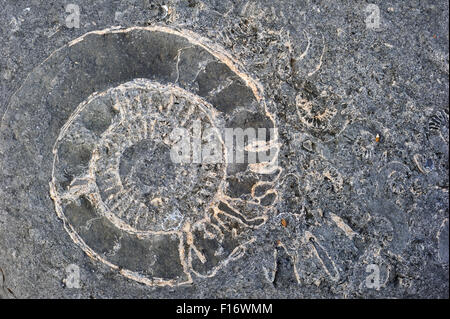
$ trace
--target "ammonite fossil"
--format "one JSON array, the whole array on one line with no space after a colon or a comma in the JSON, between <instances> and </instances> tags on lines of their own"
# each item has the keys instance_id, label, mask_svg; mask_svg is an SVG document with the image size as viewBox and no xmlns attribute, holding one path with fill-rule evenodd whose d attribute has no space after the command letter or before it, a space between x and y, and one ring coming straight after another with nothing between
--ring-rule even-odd
<instances>
[{"instance_id":1,"label":"ammonite fossil","mask_svg":"<svg viewBox=\"0 0 450 319\"><path fill-rule=\"evenodd\" d=\"M40 154L43 170L51 171L50 194L57 212L72 240L92 258L105 264L129 278L148 285L175 285L191 283L194 276L212 276L229 262L242 256L248 243L252 242L251 229L263 225L276 197L274 186L281 172L276 162L278 147L274 120L266 108L261 85L241 71L241 67L220 48L191 32L164 27L134 27L126 29L110 29L88 33L58 50L33 71L11 101L6 116L20 113L27 114L23 135L31 145L41 144L35 151ZM201 159L175 162L171 156L178 137L172 135L179 128L193 135L200 134L201 146L215 140L221 153L215 154L201 149ZM239 146L224 144L224 129L266 128L275 133L258 136L258 146L245 144L245 162L237 163L229 160L228 154ZM249 163L250 153L257 153L258 161ZM270 151L270 155L261 160L259 154ZM208 162L207 157L214 155L216 160ZM47 163L46 158L53 158L52 163Z\"/></svg>"}]
</instances>

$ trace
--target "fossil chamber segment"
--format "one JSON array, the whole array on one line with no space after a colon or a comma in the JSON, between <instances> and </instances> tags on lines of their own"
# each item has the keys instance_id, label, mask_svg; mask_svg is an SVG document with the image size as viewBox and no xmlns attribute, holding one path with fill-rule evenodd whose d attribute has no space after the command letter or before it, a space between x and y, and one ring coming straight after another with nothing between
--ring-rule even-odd
<instances>
[{"instance_id":1,"label":"fossil chamber segment","mask_svg":"<svg viewBox=\"0 0 450 319\"><path fill-rule=\"evenodd\" d=\"M281 173L276 160L279 149L277 133L263 135L255 145L245 145L243 163L230 162L227 153L236 151L237 146L224 143L224 129L264 128L276 132L275 121L266 107L261 85L243 72L242 67L221 48L189 31L156 26L152 27L115 28L90 32L54 52L31 73L11 99L2 122L1 131L4 136L20 136L41 171L48 175L50 194L57 214L72 241L91 258L106 265L130 279L148 285L178 285L192 283L196 277L211 277L230 262L243 256L249 243L253 242L252 230L263 225L277 197L275 186ZM204 151L195 161L194 145L188 150L188 161L174 161L174 145L180 142L181 135L172 135L177 130L188 133L191 141L199 134L200 144L215 141L218 151L214 161L207 162ZM274 150L271 155L250 163L248 159L262 150Z\"/></svg>"}]
</instances>

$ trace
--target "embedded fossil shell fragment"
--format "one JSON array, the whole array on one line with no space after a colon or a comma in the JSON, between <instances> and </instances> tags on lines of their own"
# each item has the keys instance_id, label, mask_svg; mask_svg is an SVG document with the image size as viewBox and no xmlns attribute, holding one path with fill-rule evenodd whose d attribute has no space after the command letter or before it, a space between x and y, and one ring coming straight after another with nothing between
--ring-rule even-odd
<instances>
[{"instance_id":1,"label":"embedded fossil shell fragment","mask_svg":"<svg viewBox=\"0 0 450 319\"><path fill-rule=\"evenodd\" d=\"M299 121L307 132L317 138L325 142L333 140L337 136L343 131L348 123L347 105L342 101L341 97L333 93L326 91L319 93L314 85L308 82L304 86L298 93L295 98L295 108Z\"/></svg>"},{"instance_id":2,"label":"embedded fossil shell fragment","mask_svg":"<svg viewBox=\"0 0 450 319\"><path fill-rule=\"evenodd\" d=\"M264 224L276 193L273 188L281 172L275 161L279 147L276 134L264 137L257 144L264 150L275 149L271 158L252 163L247 162L250 153L258 151L251 145L246 146L244 163L229 162L226 155L235 149L223 144L224 128L276 128L272 116L267 110L260 85L241 71L241 67L220 48L191 32L163 27L134 27L127 29L110 29L88 33L56 51L31 73L23 85L12 98L5 116L8 120L20 112L27 115L2 125L2 131L22 130L21 135L28 145L33 145L29 151L39 161L43 172L51 175L50 192L56 211L71 239L90 257L107 265L130 279L149 285L175 285L191 283L193 274L203 277L213 276L221 268L244 254L247 244L253 241L250 230ZM207 138L216 140L222 151L217 162L174 162L171 158L172 147L176 141L170 136L177 127L193 133L196 129L213 132ZM266 188L263 194L255 193L254 189L263 182Z\"/></svg>"},{"instance_id":3,"label":"embedded fossil shell fragment","mask_svg":"<svg viewBox=\"0 0 450 319\"><path fill-rule=\"evenodd\" d=\"M434 115L430 117L428 124L428 128L433 131L437 131L447 124L449 120L448 118L449 118L448 114L443 111L437 111Z\"/></svg>"}]
</instances>

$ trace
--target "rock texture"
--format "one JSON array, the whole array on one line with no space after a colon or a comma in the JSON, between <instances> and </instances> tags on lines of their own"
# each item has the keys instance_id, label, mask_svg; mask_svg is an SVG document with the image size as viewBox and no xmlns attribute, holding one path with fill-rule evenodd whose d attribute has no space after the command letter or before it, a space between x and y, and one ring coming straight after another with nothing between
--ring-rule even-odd
<instances>
[{"instance_id":1,"label":"rock texture","mask_svg":"<svg viewBox=\"0 0 450 319\"><path fill-rule=\"evenodd\" d=\"M449 298L448 184L449 102L448 3L431 1L296 1L168 0L77 1L80 11L79 29L67 27L66 1L31 1L27 4L5 0L0 17L0 298ZM170 132L174 126L194 130L216 128L218 145L222 145L224 127L277 129L278 134L265 136L261 142L276 155L258 163L232 164L225 158L219 163L173 163L170 159ZM246 161L253 151L247 148Z\"/></svg>"}]
</instances>

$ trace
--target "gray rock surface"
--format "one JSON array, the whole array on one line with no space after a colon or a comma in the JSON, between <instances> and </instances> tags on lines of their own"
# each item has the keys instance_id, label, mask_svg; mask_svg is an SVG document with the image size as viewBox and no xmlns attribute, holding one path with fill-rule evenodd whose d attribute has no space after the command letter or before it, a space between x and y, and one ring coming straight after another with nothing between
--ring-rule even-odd
<instances>
[{"instance_id":1,"label":"gray rock surface","mask_svg":"<svg viewBox=\"0 0 450 319\"><path fill-rule=\"evenodd\" d=\"M76 1L80 11L79 28L68 28L66 1L1 1L0 23L0 298L449 298L448 186L449 104L448 2L442 1L320 1L298 0L269 1L205 0ZM193 128L197 118L202 128L278 128L278 139L266 138L278 152L278 163L271 174L258 173L250 164L179 165L169 162L167 135L172 127Z\"/></svg>"}]
</instances>

